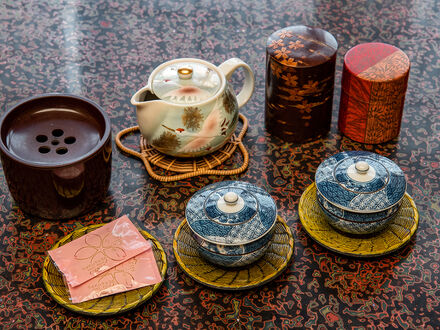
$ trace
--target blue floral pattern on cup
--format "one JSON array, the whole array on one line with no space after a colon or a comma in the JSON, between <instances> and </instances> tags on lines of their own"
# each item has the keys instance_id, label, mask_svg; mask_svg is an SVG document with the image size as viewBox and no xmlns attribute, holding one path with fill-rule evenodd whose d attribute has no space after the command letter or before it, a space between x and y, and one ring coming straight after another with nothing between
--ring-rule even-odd
<instances>
[{"instance_id":1,"label":"blue floral pattern on cup","mask_svg":"<svg viewBox=\"0 0 440 330\"><path fill-rule=\"evenodd\" d=\"M315 179L318 193L330 203L342 209L354 212L363 213L380 212L388 209L399 203L402 199L406 190L406 179L402 170L392 161L387 158L377 154L363 151L350 151L346 152L342 152L330 157L320 164L316 172ZM375 175L370 181L362 182L352 179L347 173L348 168L360 161L365 161L368 165L374 169Z\"/></svg>"},{"instance_id":2,"label":"blue floral pattern on cup","mask_svg":"<svg viewBox=\"0 0 440 330\"><path fill-rule=\"evenodd\" d=\"M322 205L318 201L318 203L326 217L329 224L335 228L346 233L358 235L363 235L372 234L381 230L385 228L394 218L398 214L395 212L389 216L375 221L367 221L363 222L357 221L349 221L343 218L338 217L331 213Z\"/></svg>"},{"instance_id":3,"label":"blue floral pattern on cup","mask_svg":"<svg viewBox=\"0 0 440 330\"><path fill-rule=\"evenodd\" d=\"M238 255L250 253L259 249L263 246L268 245L272 239L273 233L273 228L272 230L259 239L250 243L246 244L234 245L226 245L210 243L203 239L193 233L191 233L193 237L200 247L201 247L212 252L221 254L226 255Z\"/></svg>"},{"instance_id":4,"label":"blue floral pattern on cup","mask_svg":"<svg viewBox=\"0 0 440 330\"><path fill-rule=\"evenodd\" d=\"M345 210L339 208L333 205L326 200L318 193L317 195L317 199L321 207L325 208L325 209L329 214L349 221L353 221L361 223L362 222L368 222L366 223L372 222L379 221L390 216L398 211L401 205L401 201L392 207L386 210L378 212L368 213L360 213L352 212Z\"/></svg>"},{"instance_id":5,"label":"blue floral pattern on cup","mask_svg":"<svg viewBox=\"0 0 440 330\"><path fill-rule=\"evenodd\" d=\"M225 187L214 191L206 198L204 209L205 207L206 216L214 221L218 222L222 224L240 224L248 221L253 218L256 214L258 210L258 202L254 196L244 189L233 187ZM244 207L239 212L233 213L226 213L219 209L217 205L218 201L228 192L234 192L242 198L244 202Z\"/></svg>"},{"instance_id":6,"label":"blue floral pattern on cup","mask_svg":"<svg viewBox=\"0 0 440 330\"><path fill-rule=\"evenodd\" d=\"M234 245L247 244L259 239L270 232L271 228L275 225L277 212L276 205L272 198L267 192L260 188L247 182L235 181L223 181L207 186L196 193L193 196L188 202L185 213L188 224L191 231L204 240L211 243L217 244ZM216 197L220 193L233 192L235 193L246 202L250 200L251 204L245 204L243 208L238 212L220 214L212 204ZM243 220L237 220L240 215L244 216ZM211 218L212 215L218 215L218 218ZM225 221L228 217L232 221ZM209 212L205 207L209 206Z\"/></svg>"}]
</instances>

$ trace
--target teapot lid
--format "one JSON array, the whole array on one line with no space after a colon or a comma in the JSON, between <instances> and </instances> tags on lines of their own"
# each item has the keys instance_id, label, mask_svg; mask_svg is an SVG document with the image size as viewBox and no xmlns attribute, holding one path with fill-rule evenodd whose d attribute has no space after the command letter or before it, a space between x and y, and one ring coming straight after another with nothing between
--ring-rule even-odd
<instances>
[{"instance_id":1,"label":"teapot lid","mask_svg":"<svg viewBox=\"0 0 440 330\"><path fill-rule=\"evenodd\" d=\"M188 203L186 208L185 215L190 229L198 236L204 240L216 244L230 245L245 244L255 241L268 233L276 223L277 209L274 201L270 195L263 189L250 183L239 181L224 181L209 185L195 193Z\"/></svg>"},{"instance_id":2,"label":"teapot lid","mask_svg":"<svg viewBox=\"0 0 440 330\"><path fill-rule=\"evenodd\" d=\"M406 190L406 179L404 174L398 165L389 159L378 154L362 151L350 151L346 152L341 152L330 157L320 164L316 172L315 178L317 189L321 196L330 203L344 210L360 213L371 213L386 210L400 202L404 195Z\"/></svg>"},{"instance_id":3,"label":"teapot lid","mask_svg":"<svg viewBox=\"0 0 440 330\"><path fill-rule=\"evenodd\" d=\"M214 66L204 61L193 59L179 59L164 63L155 70L152 75L152 81L151 88L153 93L162 100L172 103L179 104L193 104L205 101L215 95L218 91L222 83L222 79L216 70Z\"/></svg>"}]
</instances>

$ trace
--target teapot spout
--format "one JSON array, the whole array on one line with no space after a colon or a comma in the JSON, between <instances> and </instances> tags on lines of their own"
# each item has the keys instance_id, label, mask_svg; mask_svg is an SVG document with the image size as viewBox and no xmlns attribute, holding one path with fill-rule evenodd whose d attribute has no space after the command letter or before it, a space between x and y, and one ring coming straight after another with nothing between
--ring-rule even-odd
<instances>
[{"instance_id":1,"label":"teapot spout","mask_svg":"<svg viewBox=\"0 0 440 330\"><path fill-rule=\"evenodd\" d=\"M151 143L156 131L160 128L170 109L168 105L154 94L148 86L146 86L135 93L131 99L131 103L136 107L137 118L140 131L143 136L149 145Z\"/></svg>"},{"instance_id":2,"label":"teapot spout","mask_svg":"<svg viewBox=\"0 0 440 330\"><path fill-rule=\"evenodd\" d=\"M131 103L136 106L143 102L153 101L154 100L159 100L159 98L152 92L148 86L146 86L135 93L131 99Z\"/></svg>"}]
</instances>

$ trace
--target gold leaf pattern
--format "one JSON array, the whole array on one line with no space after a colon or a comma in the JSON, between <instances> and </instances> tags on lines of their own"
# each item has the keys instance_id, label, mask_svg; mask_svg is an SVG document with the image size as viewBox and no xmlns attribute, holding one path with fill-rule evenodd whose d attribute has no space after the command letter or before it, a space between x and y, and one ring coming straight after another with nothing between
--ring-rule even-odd
<instances>
[{"instance_id":1,"label":"gold leaf pattern","mask_svg":"<svg viewBox=\"0 0 440 330\"><path fill-rule=\"evenodd\" d=\"M281 87L280 85L279 89L289 94L288 96L280 94L279 97L285 100L290 101L301 101L303 100L303 96L301 95L299 95L299 89L297 88L291 88Z\"/></svg>"},{"instance_id":2,"label":"gold leaf pattern","mask_svg":"<svg viewBox=\"0 0 440 330\"><path fill-rule=\"evenodd\" d=\"M180 142L177 136L169 131L166 131L161 134L159 138L153 140L152 144L159 148L172 151L176 149L180 146Z\"/></svg>"},{"instance_id":3,"label":"gold leaf pattern","mask_svg":"<svg viewBox=\"0 0 440 330\"><path fill-rule=\"evenodd\" d=\"M280 38L289 38L293 37L293 36L292 32L283 30L284 31L280 31L279 34Z\"/></svg>"},{"instance_id":4,"label":"gold leaf pattern","mask_svg":"<svg viewBox=\"0 0 440 330\"><path fill-rule=\"evenodd\" d=\"M299 40L298 40L294 42L290 40L288 48L290 49L294 49L297 50L297 49L305 47L303 43Z\"/></svg>"},{"instance_id":5,"label":"gold leaf pattern","mask_svg":"<svg viewBox=\"0 0 440 330\"><path fill-rule=\"evenodd\" d=\"M292 58L288 58L283 60L282 61L281 63L286 65L295 67L299 64L304 62L299 60L295 60Z\"/></svg>"},{"instance_id":6,"label":"gold leaf pattern","mask_svg":"<svg viewBox=\"0 0 440 330\"><path fill-rule=\"evenodd\" d=\"M235 106L233 96L229 88L227 88L223 96L223 104L225 111L229 114L233 113L235 109Z\"/></svg>"},{"instance_id":7,"label":"gold leaf pattern","mask_svg":"<svg viewBox=\"0 0 440 330\"><path fill-rule=\"evenodd\" d=\"M203 116L200 109L196 107L187 107L185 108L184 109L184 113L182 116L182 121L185 126L188 130L195 131L199 129L200 129L201 123L203 119Z\"/></svg>"},{"instance_id":8,"label":"gold leaf pattern","mask_svg":"<svg viewBox=\"0 0 440 330\"><path fill-rule=\"evenodd\" d=\"M290 72L280 76L284 81L285 79L285 84L290 87L296 87L298 84L298 76L295 75Z\"/></svg>"},{"instance_id":9,"label":"gold leaf pattern","mask_svg":"<svg viewBox=\"0 0 440 330\"><path fill-rule=\"evenodd\" d=\"M290 51L285 47L283 47L279 50L275 50L275 56L277 59L284 58L282 59L288 58Z\"/></svg>"},{"instance_id":10,"label":"gold leaf pattern","mask_svg":"<svg viewBox=\"0 0 440 330\"><path fill-rule=\"evenodd\" d=\"M320 91L320 90L318 87L318 81L314 81L310 80L305 84L303 86L303 93L308 94L312 93L316 93Z\"/></svg>"},{"instance_id":11,"label":"gold leaf pattern","mask_svg":"<svg viewBox=\"0 0 440 330\"><path fill-rule=\"evenodd\" d=\"M281 47L285 46L282 39L278 39L280 40L273 40L269 46L270 48L277 49L279 47Z\"/></svg>"},{"instance_id":12,"label":"gold leaf pattern","mask_svg":"<svg viewBox=\"0 0 440 330\"><path fill-rule=\"evenodd\" d=\"M271 69L274 75L278 78L280 77L283 72L283 68L274 61L271 61L270 66Z\"/></svg>"},{"instance_id":13,"label":"gold leaf pattern","mask_svg":"<svg viewBox=\"0 0 440 330\"><path fill-rule=\"evenodd\" d=\"M297 104L296 107L301 110L298 111L303 115L307 113L308 114L312 112L312 104L305 100L304 101L303 99L302 104ZM308 119L306 118L302 117L304 118L302 119Z\"/></svg>"}]
</instances>

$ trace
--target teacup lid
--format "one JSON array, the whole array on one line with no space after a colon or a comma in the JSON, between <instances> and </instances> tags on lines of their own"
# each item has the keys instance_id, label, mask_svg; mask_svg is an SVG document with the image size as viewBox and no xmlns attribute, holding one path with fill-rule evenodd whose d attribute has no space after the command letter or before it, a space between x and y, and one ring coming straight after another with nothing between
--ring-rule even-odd
<instances>
[{"instance_id":1,"label":"teacup lid","mask_svg":"<svg viewBox=\"0 0 440 330\"><path fill-rule=\"evenodd\" d=\"M261 188L250 183L238 181L224 181L209 185L195 193L188 203L186 209L185 213L188 224L190 228L193 232L204 240L214 244L233 245L238 245L250 243L262 237L272 229L276 222L277 211L275 202L269 194Z\"/></svg>"},{"instance_id":2,"label":"teacup lid","mask_svg":"<svg viewBox=\"0 0 440 330\"><path fill-rule=\"evenodd\" d=\"M193 104L205 101L215 95L221 86L222 80L218 73L213 67L208 65L203 61L198 61L194 59L180 59L165 63L158 68L157 72L153 72L152 83L152 91L159 98L168 102L179 104Z\"/></svg>"},{"instance_id":3,"label":"teacup lid","mask_svg":"<svg viewBox=\"0 0 440 330\"><path fill-rule=\"evenodd\" d=\"M350 151L339 153L330 157L320 164L315 174L315 178L317 189L321 196L330 203L344 210L360 213L371 213L386 210L400 202L404 195L406 190L406 179L403 172L398 165L389 159L380 155L374 153L362 151Z\"/></svg>"}]
</instances>

